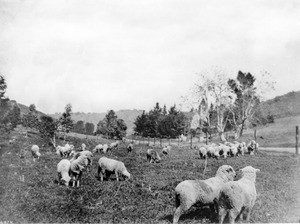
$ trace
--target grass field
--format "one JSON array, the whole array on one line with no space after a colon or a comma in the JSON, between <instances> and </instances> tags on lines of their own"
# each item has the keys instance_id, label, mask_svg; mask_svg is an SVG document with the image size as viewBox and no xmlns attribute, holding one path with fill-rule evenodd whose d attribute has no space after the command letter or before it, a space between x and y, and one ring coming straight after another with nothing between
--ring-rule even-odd
<instances>
[{"instance_id":1,"label":"grass field","mask_svg":"<svg viewBox=\"0 0 300 224\"><path fill-rule=\"evenodd\" d=\"M112 180L101 182L95 177L97 160L104 155L96 154L93 161L93 169L89 172L85 172L82 181L82 185L78 188L67 188L63 186L59 186L54 183L57 178L56 165L61 160L50 146L41 147L45 142L37 136L33 135L27 139L16 133L11 134L17 136L17 141L12 145L2 144L2 153L0 167L1 171L0 180L0 221L23 222L65 222L72 223L76 222L133 223L171 223L175 208L174 189L179 182L188 179L203 179L214 176L218 167L224 164L232 165L235 170L250 165L261 170L258 174L256 184L258 196L251 218L251 222L296 222L293 215L292 206L297 204L297 198L299 190L300 158L287 154L281 154L262 152L255 156L248 156L216 160L212 159L208 160L208 166L205 175L203 175L204 161L199 159L197 152L186 147L173 147L170 157L163 157L163 161L159 164L150 164L146 162L146 146L137 146L132 154L126 154L125 145L121 144L120 149L106 156L123 161L132 176L131 180L116 182L113 175ZM193 208L179 219L180 223L198 223L210 222L208 208ZM39 161L34 164L29 157L27 165L22 162L16 154L21 147L28 148L33 144L38 144L41 148L42 155ZM71 138L72 143L78 148L83 141L91 148L101 141ZM24 183L19 180L20 174L25 176Z\"/></svg>"}]
</instances>

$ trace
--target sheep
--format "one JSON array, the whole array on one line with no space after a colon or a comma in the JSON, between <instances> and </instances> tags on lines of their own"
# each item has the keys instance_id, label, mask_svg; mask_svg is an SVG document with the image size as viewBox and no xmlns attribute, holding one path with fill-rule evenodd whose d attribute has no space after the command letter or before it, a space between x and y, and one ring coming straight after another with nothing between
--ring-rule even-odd
<instances>
[{"instance_id":1,"label":"sheep","mask_svg":"<svg viewBox=\"0 0 300 224\"><path fill-rule=\"evenodd\" d=\"M13 138L9 140L9 144L13 144L16 140L17 139Z\"/></svg>"},{"instance_id":2,"label":"sheep","mask_svg":"<svg viewBox=\"0 0 300 224\"><path fill-rule=\"evenodd\" d=\"M92 151L93 153L97 153L95 152L100 153L101 150L103 150L103 145L101 144L96 145L95 147Z\"/></svg>"},{"instance_id":3,"label":"sheep","mask_svg":"<svg viewBox=\"0 0 300 224\"><path fill-rule=\"evenodd\" d=\"M241 142L240 144L239 142L238 150L238 154L244 155L247 149L247 146L245 142Z\"/></svg>"},{"instance_id":4,"label":"sheep","mask_svg":"<svg viewBox=\"0 0 300 224\"><path fill-rule=\"evenodd\" d=\"M111 151L119 148L118 147L119 142L117 140L116 142L112 142L109 147L109 148Z\"/></svg>"},{"instance_id":5,"label":"sheep","mask_svg":"<svg viewBox=\"0 0 300 224\"><path fill-rule=\"evenodd\" d=\"M116 180L119 181L119 174L117 173L120 173L127 178L130 179L131 175L130 174L127 170L123 162L112 159L110 159L106 157L101 157L98 162L98 178L100 173L100 180L103 181L103 177L105 173L108 178L111 173L115 173L116 177Z\"/></svg>"},{"instance_id":6,"label":"sheep","mask_svg":"<svg viewBox=\"0 0 300 224\"><path fill-rule=\"evenodd\" d=\"M175 189L175 198L176 208L173 219L173 223L177 223L181 215L194 205L199 205L203 206L205 205L209 205L211 210L215 210L216 203L219 197L219 193L223 185L229 181L233 180L236 174L234 170L231 166L227 165L223 165L217 169L216 176L205 180L186 180L178 184Z\"/></svg>"},{"instance_id":7,"label":"sheep","mask_svg":"<svg viewBox=\"0 0 300 224\"><path fill-rule=\"evenodd\" d=\"M65 157L69 156L71 152L74 148L74 145L65 144L67 145L63 146L57 146L56 149L56 154L60 155L61 157Z\"/></svg>"},{"instance_id":8,"label":"sheep","mask_svg":"<svg viewBox=\"0 0 300 224\"><path fill-rule=\"evenodd\" d=\"M77 182L77 187L79 187L80 182L82 174L83 169L88 165L88 157L85 155L80 155L79 157L71 161L71 166L70 170L73 181L73 188Z\"/></svg>"},{"instance_id":9,"label":"sheep","mask_svg":"<svg viewBox=\"0 0 300 224\"><path fill-rule=\"evenodd\" d=\"M212 145L207 146L207 155L209 158L213 157L218 158L220 156L219 153L219 147L214 144L210 144Z\"/></svg>"},{"instance_id":10,"label":"sheep","mask_svg":"<svg viewBox=\"0 0 300 224\"><path fill-rule=\"evenodd\" d=\"M133 144L131 142L127 147L127 149L128 153L132 152L133 148Z\"/></svg>"},{"instance_id":11,"label":"sheep","mask_svg":"<svg viewBox=\"0 0 300 224\"><path fill-rule=\"evenodd\" d=\"M255 140L252 140L248 143L247 148L247 149L250 155L254 155L254 151L255 153L258 149L259 145L258 142L257 144Z\"/></svg>"},{"instance_id":12,"label":"sheep","mask_svg":"<svg viewBox=\"0 0 300 224\"><path fill-rule=\"evenodd\" d=\"M35 163L35 158L39 159L39 158L41 155L39 151L39 147L37 145L33 145L31 148L32 158L33 156L33 160Z\"/></svg>"},{"instance_id":13,"label":"sheep","mask_svg":"<svg viewBox=\"0 0 300 224\"><path fill-rule=\"evenodd\" d=\"M226 159L228 155L230 152L230 147L226 144L227 145L223 144L220 144L219 149L219 155L224 157Z\"/></svg>"},{"instance_id":14,"label":"sheep","mask_svg":"<svg viewBox=\"0 0 300 224\"><path fill-rule=\"evenodd\" d=\"M67 159L62 159L57 165L58 181L58 186L61 182L62 183L67 186L69 186L69 181L70 183L71 177L69 175L70 168L71 166L71 162Z\"/></svg>"},{"instance_id":15,"label":"sheep","mask_svg":"<svg viewBox=\"0 0 300 224\"><path fill-rule=\"evenodd\" d=\"M86 147L85 143L82 143L81 148L82 152L83 151L87 148Z\"/></svg>"},{"instance_id":16,"label":"sheep","mask_svg":"<svg viewBox=\"0 0 300 224\"><path fill-rule=\"evenodd\" d=\"M147 161L151 163L155 163L154 162L158 163L162 160L161 159L158 153L153 149L148 149L147 152Z\"/></svg>"},{"instance_id":17,"label":"sheep","mask_svg":"<svg viewBox=\"0 0 300 224\"><path fill-rule=\"evenodd\" d=\"M256 173L260 171L259 169L256 169L251 166L247 166L240 170L242 174L242 178L237 181L232 181L225 184L220 191L220 195L218 207L219 213L219 223L223 223L225 217L228 212L229 222L233 224L237 217L241 223L242 222L244 213L246 214L246 219L248 223L250 220L250 213L255 203L257 195L256 190L255 184L256 178Z\"/></svg>"},{"instance_id":18,"label":"sheep","mask_svg":"<svg viewBox=\"0 0 300 224\"><path fill-rule=\"evenodd\" d=\"M206 159L207 155L207 151L206 147L202 146L200 147L199 148L199 153L200 159Z\"/></svg>"},{"instance_id":19,"label":"sheep","mask_svg":"<svg viewBox=\"0 0 300 224\"><path fill-rule=\"evenodd\" d=\"M110 149L107 144L104 144L103 147L103 153L106 153L109 149L110 151Z\"/></svg>"},{"instance_id":20,"label":"sheep","mask_svg":"<svg viewBox=\"0 0 300 224\"><path fill-rule=\"evenodd\" d=\"M88 150L84 150L86 151L81 151L76 153L70 161L72 162L78 158L78 157L83 155L87 157L88 162L87 167L87 171L89 171L89 166L91 166L92 165L93 153Z\"/></svg>"},{"instance_id":21,"label":"sheep","mask_svg":"<svg viewBox=\"0 0 300 224\"><path fill-rule=\"evenodd\" d=\"M166 146L162 149L162 153L165 155L168 155L170 152L172 147L169 145L167 146Z\"/></svg>"}]
</instances>

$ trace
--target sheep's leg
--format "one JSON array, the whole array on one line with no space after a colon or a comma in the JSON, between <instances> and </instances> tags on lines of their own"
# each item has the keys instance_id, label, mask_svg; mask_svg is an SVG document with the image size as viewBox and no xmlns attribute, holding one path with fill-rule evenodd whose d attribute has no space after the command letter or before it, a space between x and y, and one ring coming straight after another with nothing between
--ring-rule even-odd
<instances>
[{"instance_id":1,"label":"sheep's leg","mask_svg":"<svg viewBox=\"0 0 300 224\"><path fill-rule=\"evenodd\" d=\"M242 208L241 211L237 217L238 222L242 223L243 219L243 216L244 208Z\"/></svg>"},{"instance_id":2,"label":"sheep's leg","mask_svg":"<svg viewBox=\"0 0 300 224\"><path fill-rule=\"evenodd\" d=\"M118 172L116 171L115 170L116 180L119 181Z\"/></svg>"},{"instance_id":3,"label":"sheep's leg","mask_svg":"<svg viewBox=\"0 0 300 224\"><path fill-rule=\"evenodd\" d=\"M228 214L229 219L229 223L233 224L234 223L236 218L239 214L239 211L236 209L231 209L229 212L229 216Z\"/></svg>"},{"instance_id":4,"label":"sheep's leg","mask_svg":"<svg viewBox=\"0 0 300 224\"><path fill-rule=\"evenodd\" d=\"M246 221L249 222L250 220L250 215L251 209L249 208L247 209L246 210Z\"/></svg>"},{"instance_id":5,"label":"sheep's leg","mask_svg":"<svg viewBox=\"0 0 300 224\"><path fill-rule=\"evenodd\" d=\"M219 224L222 224L227 213L226 209L223 207L219 207L218 209L219 211L218 212Z\"/></svg>"}]
</instances>

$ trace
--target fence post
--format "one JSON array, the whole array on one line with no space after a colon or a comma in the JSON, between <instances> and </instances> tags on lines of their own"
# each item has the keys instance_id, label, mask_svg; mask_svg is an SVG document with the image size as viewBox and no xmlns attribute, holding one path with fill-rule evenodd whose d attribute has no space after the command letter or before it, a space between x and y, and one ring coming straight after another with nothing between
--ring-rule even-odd
<instances>
[{"instance_id":1,"label":"fence post","mask_svg":"<svg viewBox=\"0 0 300 224\"><path fill-rule=\"evenodd\" d=\"M162 138L160 138L160 147L162 147Z\"/></svg>"},{"instance_id":2,"label":"fence post","mask_svg":"<svg viewBox=\"0 0 300 224\"><path fill-rule=\"evenodd\" d=\"M254 129L254 139L256 143L257 138L256 129Z\"/></svg>"},{"instance_id":3,"label":"fence post","mask_svg":"<svg viewBox=\"0 0 300 224\"><path fill-rule=\"evenodd\" d=\"M296 127L296 155L300 154L299 153L298 148L299 134L299 130L297 125Z\"/></svg>"},{"instance_id":4,"label":"fence post","mask_svg":"<svg viewBox=\"0 0 300 224\"><path fill-rule=\"evenodd\" d=\"M193 136L191 132L191 136L190 147L192 150L192 140Z\"/></svg>"}]
</instances>

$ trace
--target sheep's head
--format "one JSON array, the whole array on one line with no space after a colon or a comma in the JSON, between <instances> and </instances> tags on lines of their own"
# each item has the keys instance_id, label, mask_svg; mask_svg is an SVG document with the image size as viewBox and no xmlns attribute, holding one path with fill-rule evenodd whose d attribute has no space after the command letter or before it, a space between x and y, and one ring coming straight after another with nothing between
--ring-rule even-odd
<instances>
[{"instance_id":1,"label":"sheep's head","mask_svg":"<svg viewBox=\"0 0 300 224\"><path fill-rule=\"evenodd\" d=\"M228 165L222 165L222 166L218 168L216 175L216 177L220 177L221 178L225 181L227 182L229 181L233 181L236 174L236 173L232 167Z\"/></svg>"},{"instance_id":2,"label":"sheep's head","mask_svg":"<svg viewBox=\"0 0 300 224\"><path fill-rule=\"evenodd\" d=\"M251 166L247 166L241 169L240 170L242 174L242 177L245 178L249 179L254 182L255 182L256 178L256 173L260 171L260 170L255 168Z\"/></svg>"},{"instance_id":3,"label":"sheep's head","mask_svg":"<svg viewBox=\"0 0 300 224\"><path fill-rule=\"evenodd\" d=\"M122 173L122 175L129 179L130 179L131 175L127 170L124 170Z\"/></svg>"}]
</instances>

